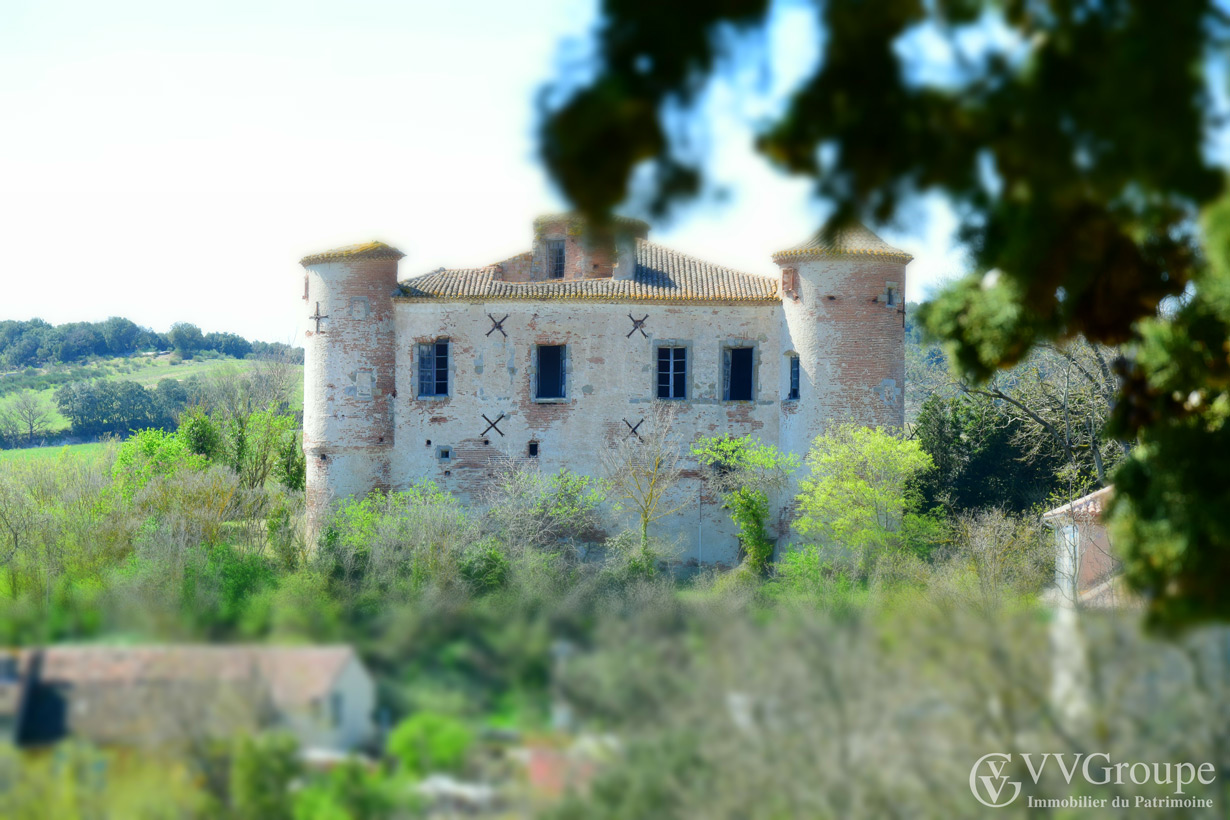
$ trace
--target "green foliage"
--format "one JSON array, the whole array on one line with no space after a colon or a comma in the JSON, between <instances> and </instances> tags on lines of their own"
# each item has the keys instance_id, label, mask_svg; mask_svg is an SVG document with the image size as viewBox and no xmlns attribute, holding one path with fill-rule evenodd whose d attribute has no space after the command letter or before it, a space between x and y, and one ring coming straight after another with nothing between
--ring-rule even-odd
<instances>
[{"instance_id":1,"label":"green foliage","mask_svg":"<svg viewBox=\"0 0 1230 820\"><path fill-rule=\"evenodd\" d=\"M918 481L924 509L941 505L952 511L959 512L994 507L1020 512L1038 507L1062 487L1057 476L1064 465L1063 459L1047 452L1033 454L1013 439L1016 422L1000 411L991 399L979 396L963 396L958 398L931 397L922 406L913 432L923 450L931 457L935 469L923 472Z\"/></svg>"},{"instance_id":2,"label":"green foliage","mask_svg":"<svg viewBox=\"0 0 1230 820\"><path fill-rule=\"evenodd\" d=\"M131 499L135 493L155 477L170 477L184 470L200 470L205 468L206 462L204 458L191 451L183 439L176 435L157 429L146 429L136 433L120 446L113 469L121 492L125 499Z\"/></svg>"},{"instance_id":3,"label":"green foliage","mask_svg":"<svg viewBox=\"0 0 1230 820\"><path fill-rule=\"evenodd\" d=\"M786 479L798 466L798 458L793 454L783 454L773 445L764 444L750 435L739 437L724 435L698 439L691 452L700 463L712 469L715 482L724 494L724 502L740 532L740 540L749 568L758 573L766 573L775 547L766 529L770 506L769 493L783 486Z\"/></svg>"},{"instance_id":4,"label":"green foliage","mask_svg":"<svg viewBox=\"0 0 1230 820\"><path fill-rule=\"evenodd\" d=\"M1230 199L1223 199L1205 214L1208 262L1186 300L1161 316L1140 324L1140 339L1133 349L1133 359L1122 368L1128 398L1115 406L1112 428L1117 435L1136 437L1140 442L1117 471L1112 509L1112 537L1122 553L1128 581L1149 597L1149 620L1162 627L1174 628L1209 619L1230 620L1230 604L1218 581L1230 572L1230 532L1224 512L1230 502L1230 362L1226 341L1230 336Z\"/></svg>"},{"instance_id":5,"label":"green foliage","mask_svg":"<svg viewBox=\"0 0 1230 820\"><path fill-rule=\"evenodd\" d=\"M180 598L185 621L196 624L198 629L205 634L226 634L240 623L252 598L276 583L276 575L270 562L264 556L243 552L225 544L208 546L205 550L205 560L200 564L190 563L185 567Z\"/></svg>"},{"instance_id":6,"label":"green foliage","mask_svg":"<svg viewBox=\"0 0 1230 820\"><path fill-rule=\"evenodd\" d=\"M838 424L816 438L806 460L811 476L802 482L795 525L798 532L824 545L846 550L857 556L859 572L869 574L882 557L901 550L925 550L932 529L926 517L918 515L919 495L915 480L932 468L932 461L919 444L883 430Z\"/></svg>"},{"instance_id":7,"label":"green foliage","mask_svg":"<svg viewBox=\"0 0 1230 820\"><path fill-rule=\"evenodd\" d=\"M368 771L360 761L347 760L333 769L324 780L309 785L295 795L293 816L294 820L377 820L393 816L397 802L394 796L394 784L377 771Z\"/></svg>"},{"instance_id":8,"label":"green foliage","mask_svg":"<svg viewBox=\"0 0 1230 820\"><path fill-rule=\"evenodd\" d=\"M304 491L306 484L306 458L301 441L301 436L292 429L282 436L282 440L277 446L273 471L273 477L286 488L291 490Z\"/></svg>"},{"instance_id":9,"label":"green foliage","mask_svg":"<svg viewBox=\"0 0 1230 820\"><path fill-rule=\"evenodd\" d=\"M182 415L179 423L178 434L190 451L212 461L217 460L224 452L225 442L223 434L216 422L200 408L193 408Z\"/></svg>"},{"instance_id":10,"label":"green foliage","mask_svg":"<svg viewBox=\"0 0 1230 820\"><path fill-rule=\"evenodd\" d=\"M404 771L412 775L421 776L436 772L461 772L474 741L474 734L465 723L451 716L430 712L419 712L403 721L390 733L388 741L388 752L398 760Z\"/></svg>"},{"instance_id":11,"label":"green foliage","mask_svg":"<svg viewBox=\"0 0 1230 820\"><path fill-rule=\"evenodd\" d=\"M510 570L510 562L505 552L496 544L489 540L483 540L465 549L460 560L460 571L463 578L479 593L488 592L503 587L507 582Z\"/></svg>"},{"instance_id":12,"label":"green foliage","mask_svg":"<svg viewBox=\"0 0 1230 820\"><path fill-rule=\"evenodd\" d=\"M232 807L237 820L293 820L290 786L301 772L298 756L298 745L293 736L275 733L238 739L233 752L230 777L230 788Z\"/></svg>"},{"instance_id":13,"label":"green foliage","mask_svg":"<svg viewBox=\"0 0 1230 820\"><path fill-rule=\"evenodd\" d=\"M168 335L168 339L178 354L186 359L192 358L193 354L205 347L204 336L199 327L190 323L180 322L172 326Z\"/></svg>"},{"instance_id":14,"label":"green foliage","mask_svg":"<svg viewBox=\"0 0 1230 820\"><path fill-rule=\"evenodd\" d=\"M1212 89L1221 82L1225 13L1213 2L1016 3L963 0L959 2L809 3L824 42L821 56L773 121L760 125L757 148L772 165L811 178L835 215L827 228L839 230L855 217L890 223L922 192L943 196L963 219L959 234L970 250L972 272L944 288L919 313L920 324L943 342L961 377L973 385L1026 358L1037 343L1085 338L1094 343L1130 344L1123 382L1115 387L1116 435L1142 443L1115 477L1118 544L1128 555L1128 579L1151 599L1154 621L1173 624L1230 616L1214 580L1225 575L1230 529L1220 512L1227 499L1211 488L1225 487L1226 442L1218 408L1226 392L1228 210L1224 158L1210 160L1206 139L1221 127ZM580 82L569 72L545 94L539 146L544 165L569 200L602 227L615 207L628 202L659 212L708 190L693 134L707 107L692 104L719 72L739 76L764 55L730 32L766 29L772 4L759 0L675 4L665 14L654 3L603 2L591 72ZM1191 223L1204 210L1203 236ZM934 61L937 51L961 57Z\"/></svg>"},{"instance_id":15,"label":"green foliage","mask_svg":"<svg viewBox=\"0 0 1230 820\"><path fill-rule=\"evenodd\" d=\"M391 595L412 595L432 584L447 586L461 582L460 558L478 536L478 526L458 501L429 482L420 482L406 491L386 494L375 492L362 499L349 499L340 504L328 524L314 561L331 580L336 597L357 612L373 612L377 602Z\"/></svg>"}]
</instances>

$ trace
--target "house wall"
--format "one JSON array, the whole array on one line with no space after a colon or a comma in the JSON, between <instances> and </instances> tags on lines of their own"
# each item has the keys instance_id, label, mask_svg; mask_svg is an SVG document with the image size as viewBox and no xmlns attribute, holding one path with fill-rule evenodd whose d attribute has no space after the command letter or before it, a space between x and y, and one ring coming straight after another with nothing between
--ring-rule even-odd
<instances>
[{"instance_id":1,"label":"house wall","mask_svg":"<svg viewBox=\"0 0 1230 820\"><path fill-rule=\"evenodd\" d=\"M344 752L355 750L368 744L375 738L376 691L374 682L370 675L356 658L351 657L333 683L330 692L341 695L341 718L335 722L327 696L319 701L280 713L277 718L281 728L292 733L304 749L321 749Z\"/></svg>"}]
</instances>

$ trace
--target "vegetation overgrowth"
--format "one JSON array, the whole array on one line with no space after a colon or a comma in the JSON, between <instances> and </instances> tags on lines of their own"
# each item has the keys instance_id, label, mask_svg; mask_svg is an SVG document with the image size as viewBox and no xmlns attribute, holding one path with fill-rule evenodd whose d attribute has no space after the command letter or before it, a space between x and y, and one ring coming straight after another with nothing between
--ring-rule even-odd
<instances>
[{"instance_id":1,"label":"vegetation overgrowth","mask_svg":"<svg viewBox=\"0 0 1230 820\"><path fill-rule=\"evenodd\" d=\"M374 674L391 729L372 763L350 761L326 773L306 768L291 737L279 735L192 738L173 748L125 753L69 743L53 766L24 762L0 809L13 818L101 811L133 816L236 817L407 817L429 811L419 785L436 775L501 783L505 807L553 817L882 816L890 805L911 807L912 816L969 816L968 766L987 749L1012 742L1023 725L1049 750L1112 744L1125 757L1164 747L1175 757L1223 761L1226 725L1204 717L1230 704L1230 670L1217 666L1206 634L1159 646L1124 619L1087 619L1070 634L1086 672L1080 696L1058 705L1052 691L1054 621L1042 594L1055 576L1051 542L1036 513L1058 499L1071 464L1025 432L996 399L956 392L924 407L913 435L835 426L797 461L750 437L678 441L663 407L638 448L613 454L602 478L515 468L496 474L481 505L466 505L429 482L340 502L314 541L304 531L303 465L296 419L286 409L285 378L255 370L208 379L173 431L149 428L121 441L0 460L0 640L19 647L59 642L350 643ZM684 446L691 447L741 533L743 563L680 576L655 524L674 513L663 500ZM588 747L583 794L552 798L526 788L508 745L570 750L584 737L609 738ZM1009 510L984 503L985 462L1018 452L1002 469L1044 479ZM790 485L797 478L799 528L774 542L764 519L764 498ZM617 508L630 528L612 531L607 513ZM944 749L918 747L925 738L944 738ZM902 777L876 775L887 761ZM1048 782L1038 793L1063 795Z\"/></svg>"}]
</instances>

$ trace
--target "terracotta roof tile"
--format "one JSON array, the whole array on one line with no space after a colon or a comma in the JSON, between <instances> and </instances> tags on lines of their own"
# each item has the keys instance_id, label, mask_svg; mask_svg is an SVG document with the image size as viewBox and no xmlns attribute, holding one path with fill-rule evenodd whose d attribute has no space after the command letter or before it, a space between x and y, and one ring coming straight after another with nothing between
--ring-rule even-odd
<instances>
[{"instance_id":1,"label":"terracotta roof tile","mask_svg":"<svg viewBox=\"0 0 1230 820\"><path fill-rule=\"evenodd\" d=\"M355 653L349 646L302 647L228 646L150 646L128 647L94 646L55 646L43 650L40 678L45 683L64 683L76 686L119 685L158 682L183 683L197 682L230 683L259 679L268 684L274 703L281 705L303 705L328 693L335 679Z\"/></svg>"},{"instance_id":2,"label":"terracotta roof tile","mask_svg":"<svg viewBox=\"0 0 1230 820\"><path fill-rule=\"evenodd\" d=\"M405 256L402 252L382 242L375 241L365 243L345 246L306 256L299 263L304 266L343 259L367 258L376 259L400 259Z\"/></svg>"},{"instance_id":3,"label":"terracotta roof tile","mask_svg":"<svg viewBox=\"0 0 1230 820\"><path fill-rule=\"evenodd\" d=\"M890 245L869 229L859 223L834 231L822 229L800 244L773 254L774 261L793 259L823 257L868 256L885 257L907 262L913 259L912 255Z\"/></svg>"},{"instance_id":4,"label":"terracotta roof tile","mask_svg":"<svg viewBox=\"0 0 1230 820\"><path fill-rule=\"evenodd\" d=\"M402 281L403 299L409 301L456 300L496 301L517 300L573 300L619 302L654 301L716 303L740 302L765 304L779 302L777 279L743 272L703 261L655 243L637 239L635 275L628 279L557 280L529 282L506 282L499 279L499 267L441 270Z\"/></svg>"}]
</instances>

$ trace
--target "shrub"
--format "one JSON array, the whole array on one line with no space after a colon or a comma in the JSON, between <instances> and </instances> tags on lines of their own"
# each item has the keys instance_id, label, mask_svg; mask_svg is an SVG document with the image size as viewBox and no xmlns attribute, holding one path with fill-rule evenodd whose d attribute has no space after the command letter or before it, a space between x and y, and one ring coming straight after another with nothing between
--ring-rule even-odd
<instances>
[{"instance_id":1,"label":"shrub","mask_svg":"<svg viewBox=\"0 0 1230 820\"><path fill-rule=\"evenodd\" d=\"M184 470L202 470L208 464L203 457L191 451L184 441L176 435L157 429L146 429L136 433L120 446L113 469L113 473L126 500L131 500L135 493L156 477L170 477Z\"/></svg>"},{"instance_id":2,"label":"shrub","mask_svg":"<svg viewBox=\"0 0 1230 820\"><path fill-rule=\"evenodd\" d=\"M458 719L433 712L420 712L402 721L391 733L388 740L388 752L397 758L407 773L420 776L433 772L459 772L462 768L474 739L472 731Z\"/></svg>"}]
</instances>

